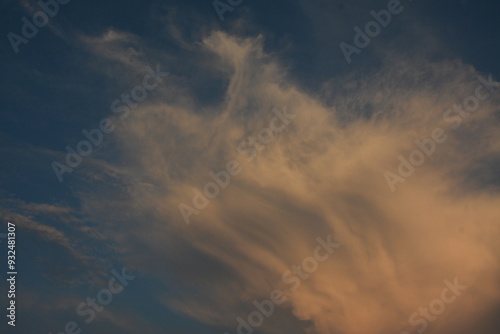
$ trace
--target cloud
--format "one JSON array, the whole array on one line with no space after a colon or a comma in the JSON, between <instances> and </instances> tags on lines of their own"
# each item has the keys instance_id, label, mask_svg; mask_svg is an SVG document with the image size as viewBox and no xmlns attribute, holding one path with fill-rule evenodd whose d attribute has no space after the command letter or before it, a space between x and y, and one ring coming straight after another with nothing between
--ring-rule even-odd
<instances>
[{"instance_id":1,"label":"cloud","mask_svg":"<svg viewBox=\"0 0 500 334\"><path fill-rule=\"evenodd\" d=\"M28 203L2 194L2 205L0 205L0 216L3 222L13 222L16 226L18 243L28 242L28 246L23 250L23 256L29 258L37 275L66 286L78 286L84 284L98 284L100 278L104 275L101 267L103 261L97 259L91 254L91 247L99 237L93 228L84 223L77 215L75 211L67 207L40 203Z\"/></svg>"},{"instance_id":2,"label":"cloud","mask_svg":"<svg viewBox=\"0 0 500 334\"><path fill-rule=\"evenodd\" d=\"M202 63L227 80L226 93L217 106L202 106L180 83L170 82L165 88L168 99L139 107L112 133L122 154L116 168L104 178L92 180L89 190L81 194L85 214L104 223L101 232L117 244L130 266L161 281L167 287L156 296L164 304L204 323L236 329L236 317L250 313L253 299L265 299L274 288L284 288L288 301L274 318L267 319L261 329L267 333L277 332L286 325L278 320L294 318L298 325L291 332L373 334L409 329L408 318L416 309L439 297L445 279L457 278L470 288L426 332L445 334L474 329L475 323L499 303L499 253L499 206L498 179L476 174L480 170L491 171L499 159L497 95L491 97L455 131L443 118L443 112L475 92L480 72L459 60L434 62L421 59L407 59L387 54L382 67L371 73L354 73L325 82L321 95L311 95L292 79L277 58L263 50L263 37L242 38L215 31L201 42L198 52L218 56L217 62ZM393 193L386 184L383 172L397 169L399 154L406 156L416 148L414 140L429 138L436 127L444 128L449 139ZM193 188L201 189L210 179L209 171L221 171L229 160L239 160L243 170L187 227L177 207L181 203L192 204ZM311 254L317 238L332 234L343 246L294 292L282 285L281 274ZM273 117L272 108L284 109L298 116L251 163L237 149L242 140L261 131ZM103 45L115 44L117 38L101 38ZM112 51L120 53L120 46Z\"/></svg>"}]
</instances>

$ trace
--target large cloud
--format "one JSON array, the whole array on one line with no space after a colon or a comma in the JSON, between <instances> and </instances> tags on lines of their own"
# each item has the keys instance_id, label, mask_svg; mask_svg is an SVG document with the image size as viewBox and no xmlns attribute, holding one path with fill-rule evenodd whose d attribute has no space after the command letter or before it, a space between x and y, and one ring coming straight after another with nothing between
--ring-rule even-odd
<instances>
[{"instance_id":1,"label":"large cloud","mask_svg":"<svg viewBox=\"0 0 500 334\"><path fill-rule=\"evenodd\" d=\"M263 51L262 38L237 38L216 31L202 40L199 53L216 55L218 61L202 62L205 71L221 75L227 82L226 94L217 106L202 105L186 88L186 79L172 76L159 92L167 98L145 101L123 121L116 120L114 136L122 155L112 172L94 182L92 191L82 194L86 212L108 223L107 233L121 248L129 265L162 281L167 289L158 292L158 299L170 307L206 323L236 329L236 318L254 310L252 300L268 298L273 288L284 288L288 300L260 329L265 332L316 333L386 333L411 328L407 317L440 296L446 279L467 285L469 289L430 326L427 333L466 333L498 304L500 296L499 281L499 208L498 182L492 171L499 161L500 145L495 95L480 104L480 108L455 129L443 119L443 113L475 92L480 73L459 61L430 62L419 59L404 60L388 55L383 67L372 73L359 73L327 82L321 95L311 96L293 80L275 57ZM201 189L211 179L208 173L223 170L231 159L239 161L243 170L187 225L178 209L181 202L192 206L193 188ZM403 183L398 183L392 193L383 174L388 170L396 173L399 155L406 157L417 147L414 141L429 138L436 127L444 129L448 139ZM312 254L318 238L331 234L342 246L294 292L280 280L283 272ZM269 125L275 108L297 115L251 162L238 149L240 143ZM105 49L109 36L122 36L108 33L97 45L108 60L113 49ZM166 56L165 68L174 66Z\"/></svg>"}]
</instances>

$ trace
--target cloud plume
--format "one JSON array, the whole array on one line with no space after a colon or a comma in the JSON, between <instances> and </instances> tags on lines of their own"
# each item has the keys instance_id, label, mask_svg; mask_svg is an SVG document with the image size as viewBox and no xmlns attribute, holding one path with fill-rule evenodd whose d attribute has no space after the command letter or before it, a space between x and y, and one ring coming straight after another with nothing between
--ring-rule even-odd
<instances>
[{"instance_id":1,"label":"cloud plume","mask_svg":"<svg viewBox=\"0 0 500 334\"><path fill-rule=\"evenodd\" d=\"M117 121L113 138L120 150L119 160L109 164L109 173L101 172L105 165L84 171L107 176L93 179L90 190L81 194L86 213L107 223L103 233L116 242L129 265L161 281L167 289L158 291L157 298L163 304L200 321L236 332L236 318L254 310L252 300L268 298L273 289L283 287L288 301L258 329L264 332L377 334L417 329L408 323L410 314L439 297L444 281L456 278L470 288L434 322L429 324L428 334L469 333L497 305L500 297L499 238L499 177L492 172L500 161L498 91L489 98L455 130L442 114L475 92L479 76L489 77L459 60L428 61L387 55L381 67L371 73L354 73L325 82L320 93L313 95L297 82L275 56L263 50L263 37L243 38L212 31L199 44L197 53L217 60L198 64L206 72L220 76L226 90L217 104L203 105L193 96L185 80L172 74L158 98L135 109L124 123ZM383 172L398 169L398 155L408 156L416 147L414 141L429 138L434 128L443 128L448 138L395 192L390 192ZM178 207L181 202L191 205L194 191L211 180L208 173L222 171L228 161L237 160L243 170L186 226ZM331 234L343 246L293 292L283 284L281 275L313 252L317 239ZM272 110L285 108L297 117L250 161L238 149L239 143L266 127L274 116ZM120 53L123 67L129 63L112 36L124 36L108 32L93 50L107 59L115 58L111 52ZM134 53L133 71L140 67L138 56ZM165 55L165 69L175 66Z\"/></svg>"}]
</instances>

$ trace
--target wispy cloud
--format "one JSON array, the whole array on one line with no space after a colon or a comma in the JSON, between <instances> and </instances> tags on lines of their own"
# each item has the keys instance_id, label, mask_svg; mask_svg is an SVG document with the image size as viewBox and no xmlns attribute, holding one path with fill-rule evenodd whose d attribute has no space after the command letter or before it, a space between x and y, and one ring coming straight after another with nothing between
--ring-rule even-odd
<instances>
[{"instance_id":1,"label":"wispy cloud","mask_svg":"<svg viewBox=\"0 0 500 334\"><path fill-rule=\"evenodd\" d=\"M215 31L201 42L198 52L216 54L218 62L202 64L216 70L227 82L226 92L218 105L201 108L195 98L179 84L173 82L164 88L167 99L142 106L113 134L122 152L119 172L105 182L95 182L87 192L81 194L85 212L92 217L107 222L102 228L104 234L118 244L131 265L163 282L169 291L158 291L158 299L164 304L205 323L236 329L235 318L252 310L252 300L266 297L272 290L281 286L281 273L309 254L318 235L332 234L343 246L336 256L325 262L300 290L287 292L287 299L276 319L288 316L302 324L294 329L298 333L382 333L399 330L408 324L408 314L433 299L442 289L443 279L459 276L473 293L467 293L428 329L428 333L460 333L459 328L472 328L475 322L500 296L497 282L499 273L498 218L498 179L488 179L496 187L485 189L483 178L474 171L492 167L499 156L497 97L487 100L460 130L452 133L446 143L394 194L388 190L383 172L395 164L399 153L412 151L415 139L423 138L438 126L446 126L441 113L476 88L478 71L458 60L435 62L386 55L384 67L370 75L357 73L325 83L324 96L313 96L294 82L277 59L263 50L263 37L239 38ZM178 203L192 200L192 189L206 182L209 171L222 169L226 161L237 155L238 142L265 126L272 108L284 105L297 116L293 123L252 162L242 162L246 171L234 181L187 227L178 209ZM271 320L260 328L267 333L276 332L284 325Z\"/></svg>"}]
</instances>

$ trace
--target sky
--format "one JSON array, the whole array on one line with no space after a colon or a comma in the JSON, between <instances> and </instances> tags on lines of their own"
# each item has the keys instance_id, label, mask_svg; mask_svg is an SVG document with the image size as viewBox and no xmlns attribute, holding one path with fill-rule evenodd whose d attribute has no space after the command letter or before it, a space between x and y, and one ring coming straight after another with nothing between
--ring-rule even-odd
<instances>
[{"instance_id":1,"label":"sky","mask_svg":"<svg viewBox=\"0 0 500 334\"><path fill-rule=\"evenodd\" d=\"M0 5L0 167L1 333L132 334L388 334L494 334L500 332L500 177L500 88L499 5L498 1L363 0L254 0L142 0L1 0Z\"/></svg>"}]
</instances>

